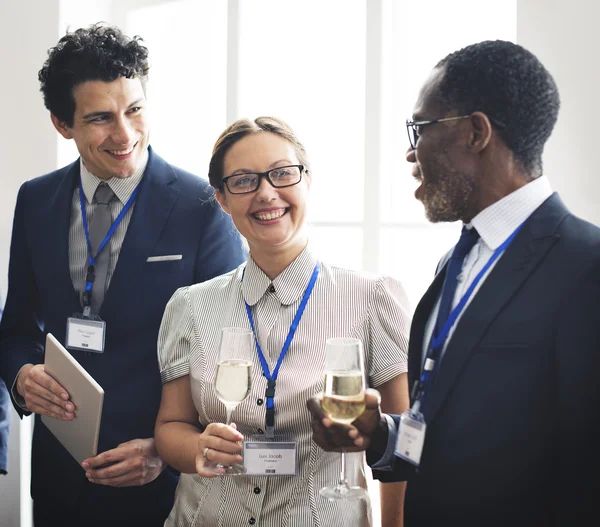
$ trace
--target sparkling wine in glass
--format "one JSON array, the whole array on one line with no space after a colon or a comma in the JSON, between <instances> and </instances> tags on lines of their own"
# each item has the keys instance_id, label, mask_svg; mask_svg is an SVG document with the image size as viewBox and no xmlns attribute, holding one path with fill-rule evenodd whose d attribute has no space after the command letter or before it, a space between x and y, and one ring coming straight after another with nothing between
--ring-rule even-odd
<instances>
[{"instance_id":1,"label":"sparkling wine in glass","mask_svg":"<svg viewBox=\"0 0 600 527\"><path fill-rule=\"evenodd\" d=\"M243 328L227 327L222 329L218 360L215 373L214 388L217 396L226 408L226 424L230 426L232 419L232 414L237 405L249 395L251 389L253 342L253 335L251 331ZM238 475L246 473L245 466L239 464L217 465L223 475Z\"/></svg>"},{"instance_id":2,"label":"sparkling wine in glass","mask_svg":"<svg viewBox=\"0 0 600 527\"><path fill-rule=\"evenodd\" d=\"M326 341L326 350L322 406L330 419L337 423L349 424L362 414L365 408L365 381L363 348L360 340L351 338L333 338ZM342 450L340 478L338 484L333 487L325 487L320 490L320 495L331 500L346 499L359 499L365 497L367 493L364 488L348 485L346 474L346 453Z\"/></svg>"}]
</instances>

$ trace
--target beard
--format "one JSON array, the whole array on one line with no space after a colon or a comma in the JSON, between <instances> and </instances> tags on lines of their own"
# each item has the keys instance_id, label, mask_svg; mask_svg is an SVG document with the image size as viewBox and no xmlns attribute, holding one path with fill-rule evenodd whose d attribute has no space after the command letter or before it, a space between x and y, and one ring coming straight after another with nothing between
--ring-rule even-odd
<instances>
[{"instance_id":1,"label":"beard","mask_svg":"<svg viewBox=\"0 0 600 527\"><path fill-rule=\"evenodd\" d=\"M471 202L476 186L476 180L474 176L468 173L444 169L440 166L436 166L431 170L427 170L428 177L423 179L422 187L419 193L419 200L423 203L427 219L432 223L457 221L464 218Z\"/></svg>"}]
</instances>

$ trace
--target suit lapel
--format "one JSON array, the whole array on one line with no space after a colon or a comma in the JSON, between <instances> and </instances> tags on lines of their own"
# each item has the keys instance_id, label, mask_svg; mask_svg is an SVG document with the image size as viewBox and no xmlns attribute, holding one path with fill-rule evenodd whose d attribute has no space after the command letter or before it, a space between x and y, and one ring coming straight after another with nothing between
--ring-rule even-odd
<instances>
[{"instance_id":1,"label":"suit lapel","mask_svg":"<svg viewBox=\"0 0 600 527\"><path fill-rule=\"evenodd\" d=\"M560 222L569 213L555 193L534 212L483 283L464 313L457 325L446 350L423 409L426 419L432 421L455 382L459 382L460 372L469 355L477 346L494 320L544 258L549 250L558 239L556 230ZM438 281L439 274L436 278L437 286L436 299L442 284Z\"/></svg>"},{"instance_id":2,"label":"suit lapel","mask_svg":"<svg viewBox=\"0 0 600 527\"><path fill-rule=\"evenodd\" d=\"M177 178L173 168L149 148L149 159L145 174L142 179L132 215L123 244L120 251L116 267L99 314L102 319L109 313L116 312L115 308L120 302L121 293L128 290L128 283L135 278L135 273L141 270L150 255L179 196L179 190L171 185Z\"/></svg>"},{"instance_id":3,"label":"suit lapel","mask_svg":"<svg viewBox=\"0 0 600 527\"><path fill-rule=\"evenodd\" d=\"M433 309L442 287L446 272L445 265L435 277L434 280L418 304L414 314L410 332L408 365L410 389L412 390L413 382L420 376L422 365L423 351L425 331L426 324Z\"/></svg>"},{"instance_id":4,"label":"suit lapel","mask_svg":"<svg viewBox=\"0 0 600 527\"><path fill-rule=\"evenodd\" d=\"M41 217L48 220L39 222L39 226L42 230L39 237L40 246L45 257L45 269L52 277L52 281L58 285L57 290L65 291L68 296L67 301L72 302L70 309L74 312L80 310L78 295L74 289L70 274L69 255L69 240L70 220L73 192L80 174L79 159L64 169L55 191L45 203L47 210L42 213Z\"/></svg>"}]
</instances>

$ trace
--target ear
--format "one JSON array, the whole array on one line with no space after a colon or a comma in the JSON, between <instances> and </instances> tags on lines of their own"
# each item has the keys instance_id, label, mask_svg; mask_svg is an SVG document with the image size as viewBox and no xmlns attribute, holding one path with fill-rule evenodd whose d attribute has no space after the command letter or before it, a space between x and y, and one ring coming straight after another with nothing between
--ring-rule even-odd
<instances>
[{"instance_id":1,"label":"ear","mask_svg":"<svg viewBox=\"0 0 600 527\"><path fill-rule=\"evenodd\" d=\"M312 183L312 173L309 169L305 169L305 178L307 185L307 187L309 190Z\"/></svg>"},{"instance_id":2,"label":"ear","mask_svg":"<svg viewBox=\"0 0 600 527\"><path fill-rule=\"evenodd\" d=\"M493 132L492 124L486 114L479 112L474 112L470 118L472 129L472 134L470 144L473 149L477 152L480 152L487 147L491 139Z\"/></svg>"},{"instance_id":3,"label":"ear","mask_svg":"<svg viewBox=\"0 0 600 527\"><path fill-rule=\"evenodd\" d=\"M61 135L66 139L72 139L73 135L70 127L68 127L66 123L51 113L51 120L54 126L60 135Z\"/></svg>"},{"instance_id":4,"label":"ear","mask_svg":"<svg viewBox=\"0 0 600 527\"><path fill-rule=\"evenodd\" d=\"M217 200L224 211L225 212L230 215L229 206L228 208L226 196L221 191L217 189L215 195Z\"/></svg>"}]
</instances>

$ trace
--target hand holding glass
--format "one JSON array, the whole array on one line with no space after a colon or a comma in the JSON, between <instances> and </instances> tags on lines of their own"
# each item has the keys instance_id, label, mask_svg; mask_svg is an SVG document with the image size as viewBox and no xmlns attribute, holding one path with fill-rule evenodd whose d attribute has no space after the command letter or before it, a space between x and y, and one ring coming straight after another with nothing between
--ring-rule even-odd
<instances>
[{"instance_id":1,"label":"hand holding glass","mask_svg":"<svg viewBox=\"0 0 600 527\"><path fill-rule=\"evenodd\" d=\"M322 407L332 421L344 424L349 424L362 414L365 408L365 381L363 347L360 340L348 338L333 338L326 341L326 350ZM346 477L346 454L342 450L340 480L335 487L325 487L320 490L320 495L331 500L344 499L359 499L368 495L364 488L349 486Z\"/></svg>"},{"instance_id":2,"label":"hand holding glass","mask_svg":"<svg viewBox=\"0 0 600 527\"><path fill-rule=\"evenodd\" d=\"M220 401L226 406L226 424L231 425L233 409L249 395L251 389L253 342L253 335L251 331L243 328L227 327L222 329L221 339L214 383L215 392ZM245 466L239 464L230 465L216 465L222 475L238 475L246 473Z\"/></svg>"}]
</instances>

